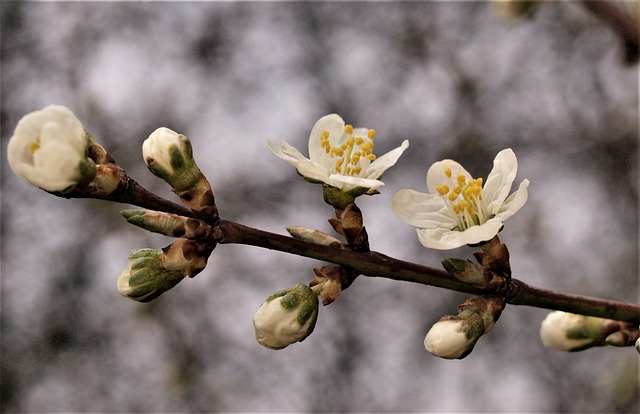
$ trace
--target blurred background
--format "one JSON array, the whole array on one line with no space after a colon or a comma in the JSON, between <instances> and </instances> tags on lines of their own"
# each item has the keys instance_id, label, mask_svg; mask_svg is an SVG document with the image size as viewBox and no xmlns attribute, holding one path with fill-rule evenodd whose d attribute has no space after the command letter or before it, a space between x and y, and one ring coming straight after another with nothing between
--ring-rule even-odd
<instances>
[{"instance_id":1,"label":"blurred background","mask_svg":"<svg viewBox=\"0 0 640 414\"><path fill-rule=\"evenodd\" d=\"M160 125L186 134L193 143L196 161L212 183L222 217L281 234L290 224L330 231L331 208L323 203L320 188L306 183L287 165L268 154L266 140L284 138L305 153L311 126L323 115L337 111L348 123L377 130L376 154L382 154L409 138L411 146L387 175L380 196L359 198L373 251L435 267L446 257L471 258L472 248L429 252L418 243L414 230L397 219L388 207L391 195L400 187L426 191L425 177L429 164L448 157L461 162L474 176L487 176L494 157L502 148L513 147L520 165L516 183L529 178L529 203L509 221L500 236L511 252L514 276L530 284L563 292L638 302L638 65L624 65L616 34L576 2L549 2L530 18L504 18L490 2L266 2L105 2L2 2L1 131L3 154L20 116L53 103L68 106L134 179L158 194L175 200L168 187L149 173L141 159L141 142ZM638 412L638 353L632 348L601 348L570 354L543 348L537 334L546 309L509 306L492 332L479 341L473 353L462 361L441 360L424 351L423 337L432 324L467 298L462 294L409 283L361 277L333 305L322 308L314 334L282 351L269 351L255 342L251 318L264 299L274 291L311 280L318 261L246 246L218 245L206 270L147 305L119 296L115 283L132 249L165 247L171 240L128 225L118 211L132 207L94 200L65 200L28 186L12 173L2 156L1 412Z\"/></svg>"}]
</instances>

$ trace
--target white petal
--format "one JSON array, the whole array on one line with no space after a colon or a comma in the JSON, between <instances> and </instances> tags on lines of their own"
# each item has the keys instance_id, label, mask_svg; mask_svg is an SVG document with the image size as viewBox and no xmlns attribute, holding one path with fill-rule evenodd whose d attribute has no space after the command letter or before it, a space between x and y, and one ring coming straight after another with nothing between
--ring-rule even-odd
<instances>
[{"instance_id":1,"label":"white petal","mask_svg":"<svg viewBox=\"0 0 640 414\"><path fill-rule=\"evenodd\" d=\"M329 174L327 169L323 166L317 163L305 159L298 162L296 167L299 173L305 177L310 178L314 180L321 181L331 185L335 185L334 181L330 180Z\"/></svg>"},{"instance_id":2,"label":"white petal","mask_svg":"<svg viewBox=\"0 0 640 414\"><path fill-rule=\"evenodd\" d=\"M394 165L402 154L409 146L409 141L405 140L400 146L383 155L379 157L371 163L368 167L365 172L366 178L379 179L387 169Z\"/></svg>"},{"instance_id":3,"label":"white petal","mask_svg":"<svg viewBox=\"0 0 640 414\"><path fill-rule=\"evenodd\" d=\"M473 226L462 232L444 228L422 229L417 230L419 241L426 247L435 249L446 250L455 248L469 244L474 244L490 240L498 233L502 226L502 221L498 220L494 218L486 223L479 226Z\"/></svg>"},{"instance_id":4,"label":"white petal","mask_svg":"<svg viewBox=\"0 0 640 414\"><path fill-rule=\"evenodd\" d=\"M436 228L434 229L418 229L416 230L420 243L424 246L428 248L443 250L447 250L456 248L465 245L461 232L454 231L444 228Z\"/></svg>"},{"instance_id":5,"label":"white petal","mask_svg":"<svg viewBox=\"0 0 640 414\"><path fill-rule=\"evenodd\" d=\"M464 175L467 180L471 180L472 176L468 173L466 169L457 162L449 159L444 160L433 163L427 173L427 188L430 193L436 193L436 187L448 183L452 180L455 182L457 176L460 174ZM447 177L444 172L446 168L450 169L452 173L451 178Z\"/></svg>"},{"instance_id":6,"label":"white petal","mask_svg":"<svg viewBox=\"0 0 640 414\"><path fill-rule=\"evenodd\" d=\"M505 201L496 215L495 218L499 218L503 222L516 213L519 209L523 207L526 202L528 198L528 189L529 181L525 179L520 185L517 191L510 195Z\"/></svg>"},{"instance_id":7,"label":"white petal","mask_svg":"<svg viewBox=\"0 0 640 414\"><path fill-rule=\"evenodd\" d=\"M511 189L512 184L517 174L517 160L515 155L511 149L505 149L498 153L494 160L494 166L483 186L483 195L487 204L488 209L491 214L496 214L507 197Z\"/></svg>"},{"instance_id":8,"label":"white petal","mask_svg":"<svg viewBox=\"0 0 640 414\"><path fill-rule=\"evenodd\" d=\"M269 150L273 155L295 167L298 167L299 162L307 159L299 151L289 144L283 139L280 144L275 143L274 141L268 140L267 144Z\"/></svg>"},{"instance_id":9,"label":"white petal","mask_svg":"<svg viewBox=\"0 0 640 414\"><path fill-rule=\"evenodd\" d=\"M320 144L320 138L322 131L326 130L329 134L329 141L332 146L337 146L344 133L345 122L338 114L330 114L319 119L313 127L309 137L309 142L308 146L309 150L309 158L313 161L320 163L325 152L325 151Z\"/></svg>"},{"instance_id":10,"label":"white petal","mask_svg":"<svg viewBox=\"0 0 640 414\"><path fill-rule=\"evenodd\" d=\"M451 229L457 224L451 216L448 209L440 196L432 194L421 193L410 189L400 189L391 198L391 208L398 218L411 226L430 229L439 228Z\"/></svg>"},{"instance_id":11,"label":"white petal","mask_svg":"<svg viewBox=\"0 0 640 414\"><path fill-rule=\"evenodd\" d=\"M372 189L376 189L385 185L382 181L371 179L349 176L342 175L336 174L332 174L329 176L329 180L336 184L328 183L338 188L340 188L344 191L349 191L355 188L360 187Z\"/></svg>"}]
</instances>

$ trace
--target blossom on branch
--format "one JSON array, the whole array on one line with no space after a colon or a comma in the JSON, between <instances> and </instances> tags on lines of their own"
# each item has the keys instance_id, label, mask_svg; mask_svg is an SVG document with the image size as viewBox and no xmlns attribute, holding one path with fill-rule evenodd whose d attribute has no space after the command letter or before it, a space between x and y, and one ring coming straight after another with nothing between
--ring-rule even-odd
<instances>
[{"instance_id":1,"label":"blossom on branch","mask_svg":"<svg viewBox=\"0 0 640 414\"><path fill-rule=\"evenodd\" d=\"M87 155L87 150L90 144L90 139L82 124L67 107L56 105L49 105L40 110L32 112L26 115L19 121L7 147L7 156L10 167L21 178L29 184L43 189L50 192L57 192L66 193L72 190L76 185L89 183L96 175L96 165Z\"/></svg>"},{"instance_id":2,"label":"blossom on branch","mask_svg":"<svg viewBox=\"0 0 640 414\"><path fill-rule=\"evenodd\" d=\"M305 157L299 151L284 140L279 144L269 140L268 148L272 154L288 163L297 169L298 173L310 182L322 183L345 192L352 192L355 197L367 193L371 193L384 184L380 179L385 171L396 163L409 144L407 139L397 148L384 155L377 157L373 154L375 131L367 128L355 128L351 125L346 124L338 114L329 114L318 120L312 129L309 139L309 158Z\"/></svg>"},{"instance_id":3,"label":"blossom on branch","mask_svg":"<svg viewBox=\"0 0 640 414\"><path fill-rule=\"evenodd\" d=\"M298 284L292 287L274 294L267 298L254 315L253 320L257 342L264 347L275 350L282 349L293 343L302 341L313 332L318 314L319 301L316 294L309 286Z\"/></svg>"},{"instance_id":4,"label":"blossom on branch","mask_svg":"<svg viewBox=\"0 0 640 414\"><path fill-rule=\"evenodd\" d=\"M391 208L402 221L417 228L418 239L425 247L446 250L469 244L476 244L489 241L500 231L505 221L514 214L526 203L528 196L527 189L529 181L523 180L517 191L509 195L517 170L517 158L511 149L505 149L496 156L492 170L484 183L482 178L474 179L459 163L448 159L434 163L428 170L426 180L429 193L423 193L409 189L401 189L394 194L391 200Z\"/></svg>"}]
</instances>

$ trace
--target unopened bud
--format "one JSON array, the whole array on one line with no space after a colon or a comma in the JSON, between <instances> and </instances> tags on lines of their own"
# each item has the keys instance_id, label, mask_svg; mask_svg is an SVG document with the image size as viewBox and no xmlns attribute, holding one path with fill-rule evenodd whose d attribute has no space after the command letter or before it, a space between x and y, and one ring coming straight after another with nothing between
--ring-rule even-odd
<instances>
[{"instance_id":1,"label":"unopened bud","mask_svg":"<svg viewBox=\"0 0 640 414\"><path fill-rule=\"evenodd\" d=\"M292 287L269 296L256 312L253 318L256 339L258 343L267 348L276 350L284 348L293 343L303 341L312 333L316 323L319 305L317 296L309 286L298 284Z\"/></svg>"},{"instance_id":2,"label":"unopened bud","mask_svg":"<svg viewBox=\"0 0 640 414\"><path fill-rule=\"evenodd\" d=\"M29 184L50 192L65 194L70 192L78 185L84 185L88 183L95 177L96 169L95 162L88 157L89 137L82 124L67 107L56 105L50 105L40 110L32 112L26 115L19 121L7 147L7 156L9 164L15 174Z\"/></svg>"},{"instance_id":3,"label":"unopened bud","mask_svg":"<svg viewBox=\"0 0 640 414\"><path fill-rule=\"evenodd\" d=\"M211 236L213 232L213 228L203 221L174 214L148 210L125 210L120 213L126 218L129 223L152 232L159 233L171 237L177 237L191 239L205 239Z\"/></svg>"},{"instance_id":4,"label":"unopened bud","mask_svg":"<svg viewBox=\"0 0 640 414\"><path fill-rule=\"evenodd\" d=\"M192 188L198 180L200 175L200 171L194 160L193 156L191 143L186 136L177 133L164 126L155 130L144 142L142 147L143 157L146 164L149 169L153 174L166 181L174 189L178 191L183 191Z\"/></svg>"},{"instance_id":5,"label":"unopened bud","mask_svg":"<svg viewBox=\"0 0 640 414\"><path fill-rule=\"evenodd\" d=\"M117 283L118 291L124 296L140 302L147 302L156 298L179 283L186 276L178 269L171 270L161 267L160 260L163 254L162 250L150 249L138 249L131 252L128 261L128 268L123 271L119 278Z\"/></svg>"},{"instance_id":6,"label":"unopened bud","mask_svg":"<svg viewBox=\"0 0 640 414\"><path fill-rule=\"evenodd\" d=\"M124 296L140 302L147 302L156 298L173 287L186 277L193 277L206 267L208 257L213 249L210 245L186 239L180 239L161 250L153 249L138 249L131 252L128 262L128 268L123 271L118 280L118 291Z\"/></svg>"},{"instance_id":7,"label":"unopened bud","mask_svg":"<svg viewBox=\"0 0 640 414\"><path fill-rule=\"evenodd\" d=\"M430 329L425 338L424 345L427 350L434 355L446 359L462 359L470 354L479 338L490 331L499 317L505 305L504 299L494 296L473 297L459 306L459 314L455 316L447 315L442 318Z\"/></svg>"},{"instance_id":8,"label":"unopened bud","mask_svg":"<svg viewBox=\"0 0 640 414\"><path fill-rule=\"evenodd\" d=\"M564 351L573 352L582 350L596 346L602 346L606 344L605 340L607 336L617 329L611 329L610 320L558 311L555 311L548 314L541 324L540 335L542 343L547 347Z\"/></svg>"},{"instance_id":9,"label":"unopened bud","mask_svg":"<svg viewBox=\"0 0 640 414\"><path fill-rule=\"evenodd\" d=\"M287 227L287 231L295 238L301 240L325 246L344 247L341 241L327 234L320 231L298 226L291 226Z\"/></svg>"}]
</instances>

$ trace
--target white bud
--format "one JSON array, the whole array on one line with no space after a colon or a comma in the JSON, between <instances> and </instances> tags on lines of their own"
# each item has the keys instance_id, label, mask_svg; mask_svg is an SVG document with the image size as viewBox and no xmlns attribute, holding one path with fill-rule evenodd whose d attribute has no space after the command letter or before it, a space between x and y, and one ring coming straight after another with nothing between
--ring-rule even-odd
<instances>
[{"instance_id":1,"label":"white bud","mask_svg":"<svg viewBox=\"0 0 640 414\"><path fill-rule=\"evenodd\" d=\"M582 350L594 346L604 345L605 338L607 334L605 327L607 320L605 319L580 315L559 311L555 311L548 314L541 324L540 337L543 344L547 347L569 352Z\"/></svg>"},{"instance_id":2,"label":"white bud","mask_svg":"<svg viewBox=\"0 0 640 414\"><path fill-rule=\"evenodd\" d=\"M142 148L143 157L146 164L150 171L155 175L161 178L171 185L175 190L182 191L189 189L197 182L200 176L200 171L193 158L192 149L190 142L186 136L175 132L168 128L162 127L155 130L144 142Z\"/></svg>"},{"instance_id":3,"label":"white bud","mask_svg":"<svg viewBox=\"0 0 640 414\"><path fill-rule=\"evenodd\" d=\"M91 181L95 175L95 165L92 160L87 157L87 150L89 143L89 137L82 124L67 107L55 105L50 105L40 110L32 112L26 115L19 121L7 147L9 165L18 176L31 185L36 186L51 192L67 192L72 190L78 183Z\"/></svg>"},{"instance_id":4,"label":"white bud","mask_svg":"<svg viewBox=\"0 0 640 414\"><path fill-rule=\"evenodd\" d=\"M313 332L317 318L319 305L317 295L306 285L298 284L286 290L276 293L268 298L254 314L253 321L257 342L267 348L276 350L284 348L293 343L302 341Z\"/></svg>"},{"instance_id":5,"label":"white bud","mask_svg":"<svg viewBox=\"0 0 640 414\"><path fill-rule=\"evenodd\" d=\"M424 345L427 350L435 356L447 359L456 359L466 356L473 347L478 337L470 336L469 338L466 332L466 320L452 319L445 320L443 319L434 324L427 334L424 340Z\"/></svg>"}]
</instances>

